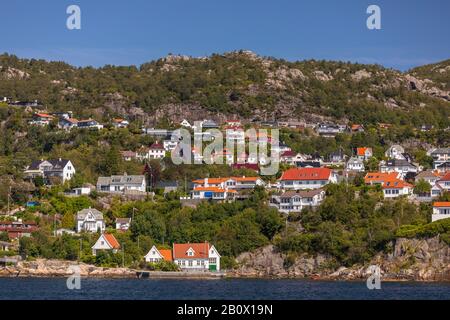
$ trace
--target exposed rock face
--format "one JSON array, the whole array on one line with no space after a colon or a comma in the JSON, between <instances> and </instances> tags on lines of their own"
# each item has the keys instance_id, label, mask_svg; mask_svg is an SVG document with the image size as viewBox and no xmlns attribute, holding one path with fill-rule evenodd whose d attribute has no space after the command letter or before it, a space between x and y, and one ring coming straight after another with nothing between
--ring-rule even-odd
<instances>
[{"instance_id":1,"label":"exposed rock face","mask_svg":"<svg viewBox=\"0 0 450 320\"><path fill-rule=\"evenodd\" d=\"M351 75L352 79L355 81L360 81L364 79L370 78L372 75L369 71L368 73L365 69L361 69L363 70L360 70Z\"/></svg>"},{"instance_id":2,"label":"exposed rock face","mask_svg":"<svg viewBox=\"0 0 450 320\"><path fill-rule=\"evenodd\" d=\"M314 71L313 73L317 80L324 81L328 81L333 80L333 77L330 75L328 75L322 71Z\"/></svg>"},{"instance_id":3,"label":"exposed rock face","mask_svg":"<svg viewBox=\"0 0 450 320\"><path fill-rule=\"evenodd\" d=\"M371 265L380 266L382 279L391 280L446 281L450 281L450 247L437 237L430 239L397 239L394 245L393 252L389 254L379 253L368 265L355 265L349 268L343 267L334 270L329 268L331 260L325 256L321 255L314 257L302 255L291 261L287 255L277 251L273 245L258 249L254 252L241 254L237 259L239 266L233 274L237 276L250 277L316 277L326 279L338 279L347 280L366 279L372 273L367 269Z\"/></svg>"},{"instance_id":4,"label":"exposed rock face","mask_svg":"<svg viewBox=\"0 0 450 320\"><path fill-rule=\"evenodd\" d=\"M421 80L411 75L407 74L404 78L406 83L406 87L410 90L421 92L421 93L450 101L450 92L442 90L434 86L434 83L430 80L424 79L426 80Z\"/></svg>"},{"instance_id":5,"label":"exposed rock face","mask_svg":"<svg viewBox=\"0 0 450 320\"><path fill-rule=\"evenodd\" d=\"M80 271L80 276L85 277L135 277L136 275L134 271L124 268L103 268L85 264L83 263L77 264L77 262L68 261L52 260L38 259L35 261L22 261L17 264L17 266L9 266L4 268L0 268L0 276L40 277L57 277L55 276L67 277L73 274L73 270L70 269L71 266L78 266Z\"/></svg>"},{"instance_id":6,"label":"exposed rock face","mask_svg":"<svg viewBox=\"0 0 450 320\"><path fill-rule=\"evenodd\" d=\"M27 79L31 76L28 73L18 69L10 67L5 68L1 66L0 67L0 76L7 80L13 80L11 79L22 80Z\"/></svg>"}]
</instances>

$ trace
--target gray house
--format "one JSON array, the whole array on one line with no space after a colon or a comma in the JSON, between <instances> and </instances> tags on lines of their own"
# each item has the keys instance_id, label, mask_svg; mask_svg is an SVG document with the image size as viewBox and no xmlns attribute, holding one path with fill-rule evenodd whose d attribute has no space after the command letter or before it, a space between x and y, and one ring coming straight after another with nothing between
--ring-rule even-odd
<instances>
[{"instance_id":1,"label":"gray house","mask_svg":"<svg viewBox=\"0 0 450 320\"><path fill-rule=\"evenodd\" d=\"M76 222L76 228L78 233L83 231L88 232L105 232L105 224L102 213L96 209L89 208L81 210L77 213Z\"/></svg>"}]
</instances>

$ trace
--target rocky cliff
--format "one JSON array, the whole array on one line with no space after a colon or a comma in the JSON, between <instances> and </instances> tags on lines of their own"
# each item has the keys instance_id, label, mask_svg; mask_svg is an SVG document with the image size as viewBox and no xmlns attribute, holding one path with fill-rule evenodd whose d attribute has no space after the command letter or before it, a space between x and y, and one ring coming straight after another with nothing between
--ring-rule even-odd
<instances>
[{"instance_id":1,"label":"rocky cliff","mask_svg":"<svg viewBox=\"0 0 450 320\"><path fill-rule=\"evenodd\" d=\"M430 239L397 239L393 244L393 250L390 254L380 253L369 263L365 265L356 265L349 268L343 267L336 269L330 267L332 261L324 255L318 255L314 257L306 255L300 255L293 259L289 256L280 252L273 245L258 249L254 252L241 254L237 259L239 266L232 274L239 277L255 277L308 278L354 280L367 278L369 274L367 268L371 265L380 266L382 279L387 280L446 281L450 281L450 247L437 237Z\"/></svg>"}]
</instances>

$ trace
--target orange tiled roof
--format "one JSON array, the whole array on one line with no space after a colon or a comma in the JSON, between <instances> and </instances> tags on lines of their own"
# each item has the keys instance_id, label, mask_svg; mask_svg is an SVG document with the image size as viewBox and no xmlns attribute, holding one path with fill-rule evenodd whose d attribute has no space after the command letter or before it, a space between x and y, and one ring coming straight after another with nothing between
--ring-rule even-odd
<instances>
[{"instance_id":1,"label":"orange tiled roof","mask_svg":"<svg viewBox=\"0 0 450 320\"><path fill-rule=\"evenodd\" d=\"M113 249L119 249L120 247L120 245L116 238L112 234L104 233L103 235L106 240L110 245Z\"/></svg>"},{"instance_id":2,"label":"orange tiled roof","mask_svg":"<svg viewBox=\"0 0 450 320\"><path fill-rule=\"evenodd\" d=\"M360 156L365 156L366 152L367 151L372 149L370 148L362 147L364 148L357 148L357 155Z\"/></svg>"},{"instance_id":3,"label":"orange tiled roof","mask_svg":"<svg viewBox=\"0 0 450 320\"><path fill-rule=\"evenodd\" d=\"M168 249L160 249L158 250L163 257L165 261L173 261L172 254L172 250Z\"/></svg>"},{"instance_id":4,"label":"orange tiled roof","mask_svg":"<svg viewBox=\"0 0 450 320\"><path fill-rule=\"evenodd\" d=\"M371 172L367 173L364 179L366 184L369 183L375 182L379 182L381 183L385 181L392 180L394 180L398 178L398 173L396 172L385 173L379 172Z\"/></svg>"},{"instance_id":5,"label":"orange tiled roof","mask_svg":"<svg viewBox=\"0 0 450 320\"><path fill-rule=\"evenodd\" d=\"M196 259L201 258L205 259L209 257L209 243L205 242L206 243L199 243L173 244L173 258L176 259ZM193 256L188 256L187 252L191 247L194 252Z\"/></svg>"},{"instance_id":6,"label":"orange tiled roof","mask_svg":"<svg viewBox=\"0 0 450 320\"><path fill-rule=\"evenodd\" d=\"M294 168L288 170L284 172L280 180L294 180L298 181L317 180L327 180L331 177L332 170L327 168Z\"/></svg>"},{"instance_id":7,"label":"orange tiled roof","mask_svg":"<svg viewBox=\"0 0 450 320\"><path fill-rule=\"evenodd\" d=\"M433 205L433 207L450 207L450 202L435 202Z\"/></svg>"},{"instance_id":8,"label":"orange tiled roof","mask_svg":"<svg viewBox=\"0 0 450 320\"><path fill-rule=\"evenodd\" d=\"M205 192L209 191L211 192L222 193L226 191L227 190L221 189L223 188L213 187L197 187L193 189L195 190L193 191L207 191Z\"/></svg>"},{"instance_id":9,"label":"orange tiled roof","mask_svg":"<svg viewBox=\"0 0 450 320\"><path fill-rule=\"evenodd\" d=\"M391 179L393 180L388 180L384 181L383 185L383 189L402 189L406 187L412 187L412 185L402 180L398 179Z\"/></svg>"},{"instance_id":10,"label":"orange tiled roof","mask_svg":"<svg viewBox=\"0 0 450 320\"><path fill-rule=\"evenodd\" d=\"M48 114L42 113L37 113L36 116L43 118L52 118L54 117Z\"/></svg>"}]
</instances>

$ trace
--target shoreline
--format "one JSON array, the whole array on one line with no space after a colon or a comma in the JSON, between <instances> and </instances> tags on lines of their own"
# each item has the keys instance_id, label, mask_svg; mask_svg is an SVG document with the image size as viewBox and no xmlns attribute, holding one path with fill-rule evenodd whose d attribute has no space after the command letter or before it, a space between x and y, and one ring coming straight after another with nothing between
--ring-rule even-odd
<instances>
[{"instance_id":1,"label":"shoreline","mask_svg":"<svg viewBox=\"0 0 450 320\"><path fill-rule=\"evenodd\" d=\"M361 278L334 277L326 276L319 277L315 276L308 276L304 277L298 276L267 276L245 275L230 274L223 272L218 274L210 273L174 272L150 271L139 271L128 269L127 274L119 274L112 268L108 268L108 271L101 274L81 274L80 278L95 279L114 280L125 279L148 280L237 280L294 280L303 281L326 282L366 282L367 279ZM5 274L0 267L0 279L6 278L27 279L35 279L68 278L74 274L68 273L59 273L33 274L27 273L9 274ZM381 282L395 282L399 283L403 282L420 283L450 283L450 279L439 279L435 280L431 279L413 279L409 278L381 277ZM139 276L139 273L147 273L149 276ZM117 270L123 270L121 267Z\"/></svg>"}]
</instances>

